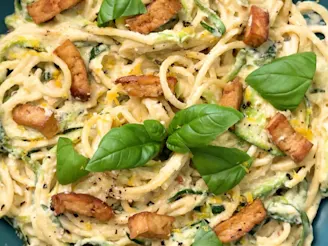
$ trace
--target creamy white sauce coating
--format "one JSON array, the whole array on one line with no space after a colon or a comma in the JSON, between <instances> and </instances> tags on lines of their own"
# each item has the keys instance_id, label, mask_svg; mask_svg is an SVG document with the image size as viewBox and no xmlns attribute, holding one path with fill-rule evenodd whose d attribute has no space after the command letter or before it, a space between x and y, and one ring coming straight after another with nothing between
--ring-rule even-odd
<instances>
[{"instance_id":1,"label":"creamy white sauce coating","mask_svg":"<svg viewBox=\"0 0 328 246\"><path fill-rule=\"evenodd\" d=\"M165 245L192 245L197 230L191 225L205 218L213 226L231 217L241 203L252 202L254 193L270 190L264 201L269 201L274 195L276 187L283 187L297 194L307 193L291 202L296 206L301 203L311 222L314 218L321 198L328 194L327 109L327 66L328 56L327 41L317 38L316 33L328 34L328 28L323 24L328 22L328 11L315 2L305 2L294 5L291 0L244 1L236 0L213 1L205 0L201 1L218 12L227 29L226 34L220 38L214 37L200 26L205 15L195 5L193 0L181 0L184 10L179 13L180 20L171 30L143 35L129 31L121 19L116 21L116 27L98 28L95 22L102 0L86 0L74 8L56 16L54 20L40 26L33 24L25 9L28 1L22 0L22 7L16 9L16 13L6 19L6 24L13 30L0 38L0 113L0 119L5 132L10 139L12 152L9 156L2 155L0 165L0 217L5 216L13 220L23 239L31 245L83 245L88 243L95 245L130 245L134 243L127 238L128 229L127 224L129 216L142 211L147 211L174 216L176 219L171 237L164 241ZM196 170L192 168L189 155L174 154L166 161L151 162L149 166L126 170L91 174L75 183L63 186L57 183L55 146L60 135L72 139L78 152L89 158L94 154L102 137L111 129L127 123L141 123L147 119L155 119L167 126L177 110L199 103L206 103L204 94L219 101L227 75L235 64L235 50L247 48L238 38L248 21L249 8L253 3L270 11L270 41L256 51L248 52L247 63L238 74L243 79L258 67L255 63L272 43L276 45L278 57L305 51L314 51L317 55L317 70L313 83L307 95L312 107L307 109L303 104L294 112L284 112L296 130L309 139L314 145L308 157L298 165L286 157L275 158L268 153L238 138L228 131L216 139L212 144L242 149L254 158L254 164L240 184L227 193L219 196L189 195L169 204L168 199L181 190L188 189L207 191L207 187ZM115 211L115 218L105 223L85 217L68 213L56 218L50 208L51 195L68 191L90 194L108 203ZM92 90L91 99L86 102L77 101L70 96L71 75L67 65L52 53L67 37L77 46L87 67ZM233 245L295 245L300 237L301 226L272 219L253 234L249 234ZM46 109L47 116L54 113L60 125L61 132L54 138L47 140L38 131L18 125L12 120L12 111L18 104L33 103ZM132 98L120 100L125 93L122 87L113 82L124 75L154 74L160 76L164 96L157 99L146 99ZM178 79L178 90L171 93L166 80L167 75L174 76ZM271 211L278 214L287 213L287 218L296 212L279 204ZM212 214L212 205L223 205L226 210L219 214ZM263 109L271 116L278 111L264 102ZM304 124L307 110L312 110L310 125ZM27 152L30 159L25 161L15 158ZM313 238L312 231L306 240L306 245L311 245ZM94 57L90 57L93 49L103 50ZM163 245L160 240L152 240L153 245ZM308 183L307 189L301 186L306 179ZM185 28L184 21L192 24ZM308 14L308 21L302 14ZM301 187L294 191L292 187Z\"/></svg>"}]
</instances>

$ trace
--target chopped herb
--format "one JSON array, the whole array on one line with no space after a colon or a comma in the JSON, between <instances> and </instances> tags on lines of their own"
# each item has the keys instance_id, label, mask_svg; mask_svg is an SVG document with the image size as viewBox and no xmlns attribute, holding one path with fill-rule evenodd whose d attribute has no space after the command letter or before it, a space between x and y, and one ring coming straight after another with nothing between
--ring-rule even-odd
<instances>
[{"instance_id":1,"label":"chopped herb","mask_svg":"<svg viewBox=\"0 0 328 246\"><path fill-rule=\"evenodd\" d=\"M184 196L187 195L202 195L206 194L206 192L200 191L195 191L191 189L184 189L186 190L182 190L176 193L175 195L168 199L169 204L170 203L180 199Z\"/></svg>"},{"instance_id":2,"label":"chopped herb","mask_svg":"<svg viewBox=\"0 0 328 246\"><path fill-rule=\"evenodd\" d=\"M222 205L212 205L211 207L213 215L214 214L219 214L223 212L224 210L225 212L225 207Z\"/></svg>"}]
</instances>

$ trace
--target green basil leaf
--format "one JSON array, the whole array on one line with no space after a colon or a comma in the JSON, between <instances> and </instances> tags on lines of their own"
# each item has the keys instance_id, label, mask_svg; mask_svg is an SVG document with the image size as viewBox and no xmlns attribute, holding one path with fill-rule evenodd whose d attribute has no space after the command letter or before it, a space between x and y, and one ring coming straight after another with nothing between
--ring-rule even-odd
<instances>
[{"instance_id":1,"label":"green basil leaf","mask_svg":"<svg viewBox=\"0 0 328 246\"><path fill-rule=\"evenodd\" d=\"M146 8L144 4L143 4L141 0L103 0L100 10L98 14L98 18L97 20L98 26L103 26L107 23L112 20L115 20L121 17L131 16L146 13Z\"/></svg>"},{"instance_id":2,"label":"green basil leaf","mask_svg":"<svg viewBox=\"0 0 328 246\"><path fill-rule=\"evenodd\" d=\"M199 228L197 232L193 243L192 246L223 246L222 242L219 239L216 234L208 224L204 221L202 221L199 226Z\"/></svg>"},{"instance_id":3,"label":"green basil leaf","mask_svg":"<svg viewBox=\"0 0 328 246\"><path fill-rule=\"evenodd\" d=\"M296 109L303 99L306 92L309 88L313 79L316 69L316 55L312 52L305 52L277 59L270 63L256 70L246 78L246 82L260 94L265 99L269 102L276 108L280 110L285 110L287 109L292 110Z\"/></svg>"},{"instance_id":4,"label":"green basil leaf","mask_svg":"<svg viewBox=\"0 0 328 246\"><path fill-rule=\"evenodd\" d=\"M195 3L200 10L204 12L209 20L213 25L213 26L204 21L201 21L201 23L202 27L217 37L221 37L226 31L226 28L224 24L216 13L211 9L206 6L199 0L195 0Z\"/></svg>"},{"instance_id":5,"label":"green basil leaf","mask_svg":"<svg viewBox=\"0 0 328 246\"><path fill-rule=\"evenodd\" d=\"M155 141L164 141L167 135L166 129L165 128L159 121L155 120L147 120L145 121L144 122L144 126L151 139Z\"/></svg>"},{"instance_id":6,"label":"green basil leaf","mask_svg":"<svg viewBox=\"0 0 328 246\"><path fill-rule=\"evenodd\" d=\"M57 159L56 172L57 178L60 184L65 185L72 183L85 176L89 173L85 169L88 162L87 158L79 154L74 148L73 143L70 139L61 137L58 141L57 148Z\"/></svg>"},{"instance_id":7,"label":"green basil leaf","mask_svg":"<svg viewBox=\"0 0 328 246\"><path fill-rule=\"evenodd\" d=\"M200 147L208 144L221 134L227 130L244 117L240 112L233 109L212 104L201 104L192 106L177 113L170 124L168 131L169 135L170 135L167 141L167 147L174 152L185 153L189 152L191 147Z\"/></svg>"},{"instance_id":8,"label":"green basil leaf","mask_svg":"<svg viewBox=\"0 0 328 246\"><path fill-rule=\"evenodd\" d=\"M143 166L150 160L154 158L160 151L163 143L160 141L153 140L147 131L145 125L135 124L127 124L119 128L115 128L108 132L102 139L96 152L88 164L86 170L94 172L100 172L112 170L118 170L138 167Z\"/></svg>"},{"instance_id":9,"label":"green basil leaf","mask_svg":"<svg viewBox=\"0 0 328 246\"><path fill-rule=\"evenodd\" d=\"M252 162L252 158L244 152L238 149L221 147L211 146L205 146L207 147L193 148L191 150L193 155L192 160L195 167L201 175L208 187L209 191L217 195L221 194L231 189L240 183L240 182L247 173L247 169L251 166Z\"/></svg>"}]
</instances>

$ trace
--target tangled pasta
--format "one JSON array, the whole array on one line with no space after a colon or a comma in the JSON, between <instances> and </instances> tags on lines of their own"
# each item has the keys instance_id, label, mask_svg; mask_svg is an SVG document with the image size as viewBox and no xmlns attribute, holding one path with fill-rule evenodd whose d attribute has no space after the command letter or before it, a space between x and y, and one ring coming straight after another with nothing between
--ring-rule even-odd
<instances>
[{"instance_id":1,"label":"tangled pasta","mask_svg":"<svg viewBox=\"0 0 328 246\"><path fill-rule=\"evenodd\" d=\"M326 35L328 19L328 11L318 3L305 1L295 4L290 0L201 0L201 4L214 11L225 25L225 32L221 37L204 29L203 21L209 16L192 0L181 0L181 8L165 30L158 30L145 34L134 32L125 23L126 17L118 18L106 27L99 27L95 22L101 6L102 0L84 0L68 10L61 9L50 22L38 25L31 20L28 9L32 0L17 1L15 13L5 19L10 32L0 38L0 117L1 121L0 204L0 216L10 221L27 245L133 245L139 242L130 238L129 217L142 212L149 212L174 217L173 229L170 236L165 239L147 239L141 243L155 245L191 245L194 241L198 221L205 219L212 228L230 218L248 203L260 198L268 212L267 218L250 232L230 245L295 245L303 233L300 221L292 222L291 216L298 216L297 211L304 211L311 223L315 217L321 199L328 195L327 136L327 87L326 83L328 54ZM77 152L90 159L97 150L102 138L111 130L130 123L140 124L149 119L159 120L167 128L177 112L196 104L218 104L223 95L224 86L237 75L245 88L244 97L251 97L267 119L273 117L278 111L249 88L244 81L251 72L277 58L312 50L317 55L317 68L313 83L306 94L306 98L296 110L282 112L295 130L313 144L306 157L298 163L286 156L277 156L244 138L237 124L235 131L227 131L213 141L213 145L241 149L253 158L253 164L240 184L223 194L215 195L209 193L205 182L192 164L190 154L172 153L164 158L150 161L146 166L130 169L90 173L72 184L63 185L59 183L56 174L56 145L60 136L71 139ZM87 194L104 202L114 210L114 217L106 222L84 215L66 212L59 216L52 211L51 196L65 192ZM254 5L269 11L269 35L264 44L256 48L249 46L241 39L249 22L250 8ZM130 96L123 83L115 82L124 76L157 75L157 96L147 96L146 86L141 88L145 95L141 97ZM45 124L36 126L20 124L15 121L13 111L21 104L29 104L42 109L45 116ZM72 87L84 66L90 89L83 98L73 93ZM53 52L68 39L82 56L71 64L65 59L69 52ZM58 125L54 136L47 136L37 129L44 129L47 121L52 114ZM274 200L282 194L294 207L290 207ZM171 200L177 193L185 190L202 191L185 195ZM303 245L311 245L313 235L311 227ZM173 90L170 77L177 79ZM143 0L144 5L151 2Z\"/></svg>"}]
</instances>

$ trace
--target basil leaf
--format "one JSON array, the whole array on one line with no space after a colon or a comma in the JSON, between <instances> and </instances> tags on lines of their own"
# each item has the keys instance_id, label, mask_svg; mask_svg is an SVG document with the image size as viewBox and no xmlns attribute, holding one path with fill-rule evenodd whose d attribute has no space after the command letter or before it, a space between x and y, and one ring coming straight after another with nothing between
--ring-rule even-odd
<instances>
[{"instance_id":1,"label":"basil leaf","mask_svg":"<svg viewBox=\"0 0 328 246\"><path fill-rule=\"evenodd\" d=\"M208 224L204 221L202 221L199 226L199 228L197 232L193 243L192 246L223 246L222 242L219 239L216 234Z\"/></svg>"},{"instance_id":2,"label":"basil leaf","mask_svg":"<svg viewBox=\"0 0 328 246\"><path fill-rule=\"evenodd\" d=\"M144 122L144 126L151 139L155 141L164 141L167 135L166 129L164 127L159 121L155 120L147 120L145 121Z\"/></svg>"},{"instance_id":3,"label":"basil leaf","mask_svg":"<svg viewBox=\"0 0 328 246\"><path fill-rule=\"evenodd\" d=\"M76 152L74 148L73 143L70 139L61 137L58 141L57 148L57 159L56 172L57 178L60 184L65 185L72 183L85 176L89 173L85 169L88 162L88 159Z\"/></svg>"},{"instance_id":4,"label":"basil leaf","mask_svg":"<svg viewBox=\"0 0 328 246\"><path fill-rule=\"evenodd\" d=\"M206 6L199 0L195 0L195 3L200 10L204 12L209 20L213 25L213 26L204 21L201 21L201 23L202 27L217 37L221 37L226 31L226 28L224 24L216 13L211 9Z\"/></svg>"},{"instance_id":5,"label":"basil leaf","mask_svg":"<svg viewBox=\"0 0 328 246\"><path fill-rule=\"evenodd\" d=\"M160 152L163 142L152 139L155 134L152 133L152 138L147 131L152 131L151 127L138 124L127 124L119 128L114 128L105 135L101 141L97 151L89 162L86 169L89 171L98 172L113 170L118 170L138 167L143 166L150 160L154 158ZM150 125L154 125L152 122Z\"/></svg>"},{"instance_id":6,"label":"basil leaf","mask_svg":"<svg viewBox=\"0 0 328 246\"><path fill-rule=\"evenodd\" d=\"M291 110L296 109L303 99L306 92L309 88L313 79L316 69L316 55L312 52L305 52L277 59L270 63L256 70L246 78L246 82L252 87L265 99L270 102L273 106L279 110L284 110L288 109Z\"/></svg>"},{"instance_id":7,"label":"basil leaf","mask_svg":"<svg viewBox=\"0 0 328 246\"><path fill-rule=\"evenodd\" d=\"M200 147L208 144L221 134L227 130L244 117L240 112L233 109L212 104L201 104L192 106L177 113L170 124L168 131L169 135L170 135L167 141L167 147L174 152L185 153L189 152L191 147Z\"/></svg>"},{"instance_id":8,"label":"basil leaf","mask_svg":"<svg viewBox=\"0 0 328 246\"><path fill-rule=\"evenodd\" d=\"M208 187L210 192L218 195L223 193L231 189L237 185L243 178L247 174L247 169L251 166L252 162L252 158L244 152L238 149L221 147L211 146L205 146L207 147L193 148L191 150L193 155L192 160L195 167L201 175Z\"/></svg>"},{"instance_id":9,"label":"basil leaf","mask_svg":"<svg viewBox=\"0 0 328 246\"><path fill-rule=\"evenodd\" d=\"M143 4L141 0L103 0L100 10L98 14L98 18L97 20L98 26L103 26L107 23L112 20L115 20L121 17L131 16L146 13L146 8L144 4Z\"/></svg>"}]
</instances>

